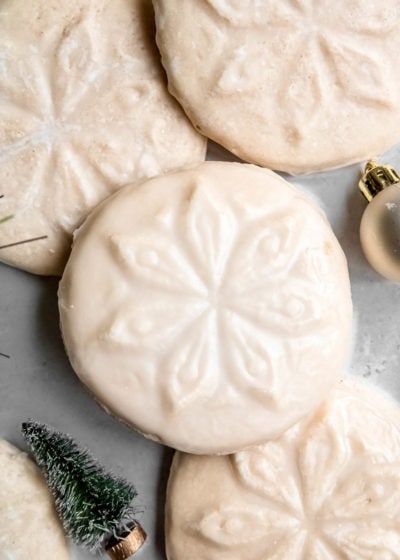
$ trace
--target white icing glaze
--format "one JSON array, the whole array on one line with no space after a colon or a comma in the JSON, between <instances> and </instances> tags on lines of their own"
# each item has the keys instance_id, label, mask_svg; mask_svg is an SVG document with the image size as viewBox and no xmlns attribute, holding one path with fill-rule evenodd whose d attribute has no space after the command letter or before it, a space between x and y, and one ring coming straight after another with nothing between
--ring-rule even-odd
<instances>
[{"instance_id":1,"label":"white icing glaze","mask_svg":"<svg viewBox=\"0 0 400 560\"><path fill-rule=\"evenodd\" d=\"M344 165L367 158L394 143L400 137L400 79L399 47L400 6L397 0L374 1L344 0L334 2L306 0L190 0L183 5L179 0L154 0L157 25L157 39L169 79L170 88L194 123L209 136L244 159L271 168L297 173Z\"/></svg>"},{"instance_id":2,"label":"white icing glaze","mask_svg":"<svg viewBox=\"0 0 400 560\"><path fill-rule=\"evenodd\" d=\"M0 560L68 560L70 557L66 540L60 523L54 508L53 500L49 490L37 466L24 454L4 440L0 440Z\"/></svg>"},{"instance_id":3,"label":"white icing glaze","mask_svg":"<svg viewBox=\"0 0 400 560\"><path fill-rule=\"evenodd\" d=\"M72 255L60 286L60 308L63 333L70 360L81 379L108 408L130 424L172 446L197 452L229 452L277 435L317 404L340 374L346 356L351 322L351 302L346 264L342 253L319 207L275 174L247 165L210 163L128 187L93 214L77 235ZM251 413L246 430L241 429L242 417Z\"/></svg>"},{"instance_id":4,"label":"white icing glaze","mask_svg":"<svg viewBox=\"0 0 400 560\"><path fill-rule=\"evenodd\" d=\"M347 382L338 386L321 408L286 432L280 439L227 457L197 457L178 453L175 457L168 488L166 528L168 556L169 560L224 560L235 558L246 560L339 560L346 558L353 560L395 560L399 558L400 542L400 410L373 390L355 382Z\"/></svg>"},{"instance_id":5,"label":"white icing glaze","mask_svg":"<svg viewBox=\"0 0 400 560\"><path fill-rule=\"evenodd\" d=\"M166 89L156 50L151 44L152 28L151 4L139 0L57 1L48 6L41 0L11 0L0 5L0 153L0 173L1 193L6 196L1 202L1 215L15 214L15 218L2 226L0 244L48 234L48 241L3 250L0 255L6 262L43 274L61 273L70 249L71 234L94 206L119 187L142 177L154 175L166 170L203 160L206 142L196 133Z\"/></svg>"}]
</instances>

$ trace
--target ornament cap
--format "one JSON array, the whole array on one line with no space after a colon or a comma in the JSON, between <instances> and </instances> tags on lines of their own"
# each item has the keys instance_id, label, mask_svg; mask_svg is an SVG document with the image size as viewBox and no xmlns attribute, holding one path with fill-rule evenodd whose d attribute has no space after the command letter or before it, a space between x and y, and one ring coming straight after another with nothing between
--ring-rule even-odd
<instances>
[{"instance_id":1,"label":"ornament cap","mask_svg":"<svg viewBox=\"0 0 400 560\"><path fill-rule=\"evenodd\" d=\"M373 160L369 160L365 167L364 173L358 185L360 190L369 203L379 192L392 185L400 182L400 175L391 165L385 164L380 164Z\"/></svg>"},{"instance_id":2,"label":"ornament cap","mask_svg":"<svg viewBox=\"0 0 400 560\"><path fill-rule=\"evenodd\" d=\"M106 546L106 551L112 560L126 560L136 553L146 540L147 535L139 523L136 522L131 528L121 535L119 540L112 537Z\"/></svg>"}]
</instances>

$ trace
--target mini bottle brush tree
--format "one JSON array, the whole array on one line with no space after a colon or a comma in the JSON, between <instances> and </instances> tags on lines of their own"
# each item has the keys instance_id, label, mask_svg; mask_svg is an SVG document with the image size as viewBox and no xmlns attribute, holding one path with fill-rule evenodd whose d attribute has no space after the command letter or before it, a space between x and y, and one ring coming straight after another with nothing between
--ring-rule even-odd
<instances>
[{"instance_id":1,"label":"mini bottle brush tree","mask_svg":"<svg viewBox=\"0 0 400 560\"><path fill-rule=\"evenodd\" d=\"M131 504L136 495L136 489L126 481L109 474L97 464L87 451L82 449L68 436L37 422L29 421L22 424L22 432L36 461L43 473L55 499L55 504L67 534L76 544L84 546L92 552L98 552L104 548L113 560L124 560L134 554L144 542L146 535L141 527L134 518L135 511Z\"/></svg>"}]
</instances>

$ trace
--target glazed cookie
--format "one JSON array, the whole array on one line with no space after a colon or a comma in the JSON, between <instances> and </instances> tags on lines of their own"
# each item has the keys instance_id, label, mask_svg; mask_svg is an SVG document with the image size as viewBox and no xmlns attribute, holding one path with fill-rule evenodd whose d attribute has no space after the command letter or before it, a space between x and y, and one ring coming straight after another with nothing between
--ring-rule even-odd
<instances>
[{"instance_id":1,"label":"glazed cookie","mask_svg":"<svg viewBox=\"0 0 400 560\"><path fill-rule=\"evenodd\" d=\"M39 469L26 455L4 440L0 440L0 558L6 560L68 560L70 556L62 528L53 505L53 499L42 475Z\"/></svg>"},{"instance_id":2,"label":"glazed cookie","mask_svg":"<svg viewBox=\"0 0 400 560\"><path fill-rule=\"evenodd\" d=\"M157 40L168 76L170 90L182 105L195 126L205 134L245 160L292 173L300 173L340 166L369 158L395 143L400 137L400 36L398 32L400 21L400 5L398 0L343 0L329 1L295 0L153 0L156 14Z\"/></svg>"},{"instance_id":3,"label":"glazed cookie","mask_svg":"<svg viewBox=\"0 0 400 560\"><path fill-rule=\"evenodd\" d=\"M61 274L70 250L72 232L98 203L121 186L140 178L203 160L205 155L205 140L195 131L174 99L168 93L158 53L153 43L154 26L151 2L144 0L59 0L48 2L41 0L1 0L0 5L0 177L0 217L11 213L15 217L0 227L0 245L45 235L47 239L1 250L0 257L5 262L38 274Z\"/></svg>"},{"instance_id":4,"label":"glazed cookie","mask_svg":"<svg viewBox=\"0 0 400 560\"><path fill-rule=\"evenodd\" d=\"M167 555L169 560L348 560L397 560L400 556L400 412L398 407L373 389L355 382L347 383L338 386L319 410L296 425L277 440L230 456L202 457L177 453L173 462L167 493L166 522Z\"/></svg>"},{"instance_id":5,"label":"glazed cookie","mask_svg":"<svg viewBox=\"0 0 400 560\"><path fill-rule=\"evenodd\" d=\"M251 165L209 162L124 188L94 211L76 235L73 251L60 285L59 300L64 341L72 364L79 377L106 409L148 436L176 448L196 453L227 453L277 436L316 406L339 377L348 352L351 323L351 301L347 267L343 253L321 209L303 193L272 172Z\"/></svg>"}]
</instances>

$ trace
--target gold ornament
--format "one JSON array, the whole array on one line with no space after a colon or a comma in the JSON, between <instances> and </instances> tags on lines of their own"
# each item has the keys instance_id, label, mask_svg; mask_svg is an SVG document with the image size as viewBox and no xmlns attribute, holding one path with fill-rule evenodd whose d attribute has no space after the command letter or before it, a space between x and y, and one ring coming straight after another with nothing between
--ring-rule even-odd
<instances>
[{"instance_id":1,"label":"gold ornament","mask_svg":"<svg viewBox=\"0 0 400 560\"><path fill-rule=\"evenodd\" d=\"M371 160L366 165L363 176L359 182L359 188L369 204L363 214L360 226L360 238L363 251L371 266L380 274L391 281L400 282L400 175L391 165L381 164Z\"/></svg>"}]
</instances>

